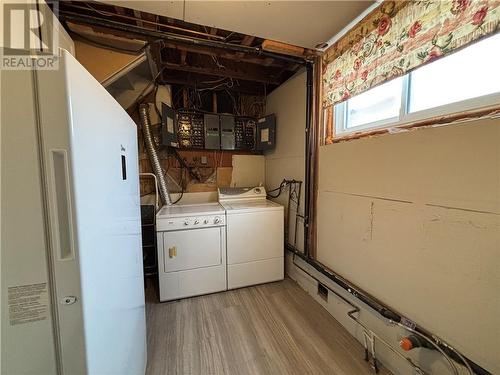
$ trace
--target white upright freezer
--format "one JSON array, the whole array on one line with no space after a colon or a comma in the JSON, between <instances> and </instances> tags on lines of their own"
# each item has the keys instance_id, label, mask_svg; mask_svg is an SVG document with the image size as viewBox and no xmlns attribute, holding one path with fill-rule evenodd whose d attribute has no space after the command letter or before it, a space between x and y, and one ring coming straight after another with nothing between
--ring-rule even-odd
<instances>
[{"instance_id":1,"label":"white upright freezer","mask_svg":"<svg viewBox=\"0 0 500 375\"><path fill-rule=\"evenodd\" d=\"M53 71L1 71L1 374L144 374L146 362L145 308L143 281L136 126L129 116L108 93L68 52L61 50L59 70Z\"/></svg>"}]
</instances>

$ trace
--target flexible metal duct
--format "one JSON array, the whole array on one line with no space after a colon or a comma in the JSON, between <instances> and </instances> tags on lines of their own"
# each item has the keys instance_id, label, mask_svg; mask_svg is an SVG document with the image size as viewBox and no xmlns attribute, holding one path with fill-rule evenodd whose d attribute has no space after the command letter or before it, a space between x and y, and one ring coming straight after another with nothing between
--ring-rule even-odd
<instances>
[{"instance_id":1,"label":"flexible metal duct","mask_svg":"<svg viewBox=\"0 0 500 375\"><path fill-rule=\"evenodd\" d=\"M165 205L172 205L169 195L166 181L154 143L151 127L151 124L149 112L149 104L141 104L139 108L140 119L142 126L142 130L147 151L153 171L156 176L158 180L158 184L160 196L162 200Z\"/></svg>"}]
</instances>

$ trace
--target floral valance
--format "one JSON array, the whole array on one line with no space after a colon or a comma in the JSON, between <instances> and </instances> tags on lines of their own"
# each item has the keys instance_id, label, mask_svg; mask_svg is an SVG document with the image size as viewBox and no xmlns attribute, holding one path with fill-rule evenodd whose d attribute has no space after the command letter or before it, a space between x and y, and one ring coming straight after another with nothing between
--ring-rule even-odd
<instances>
[{"instance_id":1,"label":"floral valance","mask_svg":"<svg viewBox=\"0 0 500 375\"><path fill-rule=\"evenodd\" d=\"M428 62L457 50L474 41L498 31L500 22L500 0L422 0L420 1L385 1L338 41L328 49L323 57L323 67L322 78L324 107L338 103L390 79L403 75Z\"/></svg>"}]
</instances>

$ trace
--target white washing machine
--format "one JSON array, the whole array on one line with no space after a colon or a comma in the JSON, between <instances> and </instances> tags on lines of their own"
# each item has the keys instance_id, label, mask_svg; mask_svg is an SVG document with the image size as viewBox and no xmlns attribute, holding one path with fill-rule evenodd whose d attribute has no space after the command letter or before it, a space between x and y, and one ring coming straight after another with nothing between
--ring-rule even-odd
<instances>
[{"instance_id":1,"label":"white washing machine","mask_svg":"<svg viewBox=\"0 0 500 375\"><path fill-rule=\"evenodd\" d=\"M284 279L284 207L266 199L266 191L262 186L252 188L219 188L219 202L224 208L226 213L227 263L227 284L230 289L280 280Z\"/></svg>"},{"instance_id":2,"label":"white washing machine","mask_svg":"<svg viewBox=\"0 0 500 375\"><path fill-rule=\"evenodd\" d=\"M182 205L164 206L157 214L157 240L159 287L160 301L165 301L227 290L226 271L226 232L225 213L223 207L216 203L212 204Z\"/></svg>"}]
</instances>

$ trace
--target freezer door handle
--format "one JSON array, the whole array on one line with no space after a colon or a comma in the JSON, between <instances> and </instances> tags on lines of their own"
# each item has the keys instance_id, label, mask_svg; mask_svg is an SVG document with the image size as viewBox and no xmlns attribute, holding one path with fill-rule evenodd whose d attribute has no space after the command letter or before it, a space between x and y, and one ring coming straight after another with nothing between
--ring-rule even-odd
<instances>
[{"instance_id":1,"label":"freezer door handle","mask_svg":"<svg viewBox=\"0 0 500 375\"><path fill-rule=\"evenodd\" d=\"M74 254L72 232L72 220L71 207L70 186L67 154L66 150L51 150L51 155L53 171L53 180L54 192L53 201L55 206L53 210L56 219L54 224L55 236L55 243L56 253L59 260L69 260L74 259Z\"/></svg>"}]
</instances>

